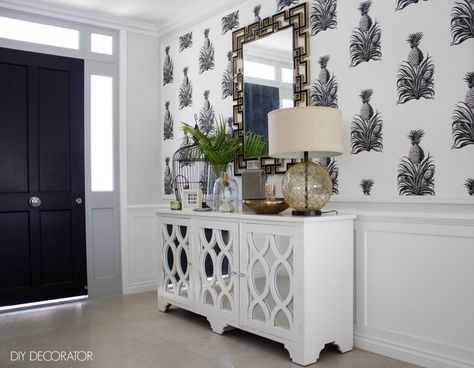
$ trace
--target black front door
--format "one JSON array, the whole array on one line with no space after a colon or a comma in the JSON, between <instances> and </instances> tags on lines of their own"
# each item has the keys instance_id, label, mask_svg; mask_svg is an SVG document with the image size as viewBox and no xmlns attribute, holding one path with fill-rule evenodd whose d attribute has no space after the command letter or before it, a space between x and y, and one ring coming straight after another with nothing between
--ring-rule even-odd
<instances>
[{"instance_id":1,"label":"black front door","mask_svg":"<svg viewBox=\"0 0 474 368\"><path fill-rule=\"evenodd\" d=\"M0 306L10 305L83 295L87 294L84 188L84 64L82 60L0 48Z\"/></svg>"}]
</instances>

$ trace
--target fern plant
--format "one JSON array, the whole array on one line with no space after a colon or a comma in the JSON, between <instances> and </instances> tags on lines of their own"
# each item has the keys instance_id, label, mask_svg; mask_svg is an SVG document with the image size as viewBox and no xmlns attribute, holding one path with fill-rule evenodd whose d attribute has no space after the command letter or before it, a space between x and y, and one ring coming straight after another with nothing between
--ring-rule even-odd
<instances>
[{"instance_id":1,"label":"fern plant","mask_svg":"<svg viewBox=\"0 0 474 368\"><path fill-rule=\"evenodd\" d=\"M474 144L474 111L464 102L459 102L455 110L453 115L452 132L454 142L452 148L461 148L468 145Z\"/></svg>"},{"instance_id":2,"label":"fern plant","mask_svg":"<svg viewBox=\"0 0 474 368\"><path fill-rule=\"evenodd\" d=\"M427 58L421 62L420 66L412 66L409 62L403 61L397 73L397 82L398 104L402 104L414 99L420 100L420 98L433 99L435 94L433 77L434 71L434 64L431 57L427 55Z\"/></svg>"},{"instance_id":3,"label":"fern plant","mask_svg":"<svg viewBox=\"0 0 474 368\"><path fill-rule=\"evenodd\" d=\"M372 60L376 61L381 60L382 55L381 48L381 30L378 22L376 20L366 33L359 28L355 28L350 41L350 47L351 67L357 66L358 64Z\"/></svg>"},{"instance_id":4,"label":"fern plant","mask_svg":"<svg viewBox=\"0 0 474 368\"><path fill-rule=\"evenodd\" d=\"M209 133L204 133L196 127L194 127L186 123L182 123L182 128L185 136L190 137L195 143L193 154L196 157L203 155L211 166L215 174L218 176L220 172L225 171L230 163L233 162L239 153L243 152L245 157L257 157L265 155L266 151L266 143L262 137L253 133L249 132L244 133L243 140L237 135L231 135L227 134L226 124L226 119L221 116L219 120Z\"/></svg>"},{"instance_id":5,"label":"fern plant","mask_svg":"<svg viewBox=\"0 0 474 368\"><path fill-rule=\"evenodd\" d=\"M336 12L337 2L336 0L316 0L311 7L311 14L310 18L311 26L311 33L313 36L322 31L330 29L335 29L337 26Z\"/></svg>"},{"instance_id":6,"label":"fern plant","mask_svg":"<svg viewBox=\"0 0 474 368\"><path fill-rule=\"evenodd\" d=\"M462 0L459 2L455 2L451 14L451 28L452 40L451 45L457 45L470 38L474 38L474 3L470 0Z\"/></svg>"}]
</instances>

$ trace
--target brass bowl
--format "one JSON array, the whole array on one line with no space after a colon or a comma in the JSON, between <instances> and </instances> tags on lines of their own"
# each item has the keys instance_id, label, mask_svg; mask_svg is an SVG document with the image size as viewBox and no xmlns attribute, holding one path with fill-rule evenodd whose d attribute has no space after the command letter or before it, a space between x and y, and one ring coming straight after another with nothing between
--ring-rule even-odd
<instances>
[{"instance_id":1,"label":"brass bowl","mask_svg":"<svg viewBox=\"0 0 474 368\"><path fill-rule=\"evenodd\" d=\"M285 210L289 207L284 198L278 198L276 199L257 199L245 200L243 201L244 205L254 212L258 214L277 214Z\"/></svg>"}]
</instances>

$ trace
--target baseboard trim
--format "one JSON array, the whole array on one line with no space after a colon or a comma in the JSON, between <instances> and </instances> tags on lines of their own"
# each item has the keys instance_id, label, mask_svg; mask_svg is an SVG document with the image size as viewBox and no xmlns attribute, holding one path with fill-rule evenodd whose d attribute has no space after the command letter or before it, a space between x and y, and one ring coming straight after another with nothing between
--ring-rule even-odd
<instances>
[{"instance_id":1,"label":"baseboard trim","mask_svg":"<svg viewBox=\"0 0 474 368\"><path fill-rule=\"evenodd\" d=\"M155 291L157 290L157 281L153 281L155 282L150 282L130 285L123 290L123 294L132 294L144 292Z\"/></svg>"},{"instance_id":2,"label":"baseboard trim","mask_svg":"<svg viewBox=\"0 0 474 368\"><path fill-rule=\"evenodd\" d=\"M430 368L474 368L474 362L469 362L457 360L451 357L443 356L432 352L422 351L412 347L395 343L382 339L365 336L358 334L354 334L354 346L361 349L411 363Z\"/></svg>"}]
</instances>

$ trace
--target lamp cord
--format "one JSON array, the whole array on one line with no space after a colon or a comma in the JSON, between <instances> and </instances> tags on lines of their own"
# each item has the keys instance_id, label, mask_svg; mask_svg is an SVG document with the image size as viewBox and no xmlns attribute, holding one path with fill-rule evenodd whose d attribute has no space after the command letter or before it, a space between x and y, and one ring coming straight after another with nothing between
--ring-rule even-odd
<instances>
[{"instance_id":1,"label":"lamp cord","mask_svg":"<svg viewBox=\"0 0 474 368\"><path fill-rule=\"evenodd\" d=\"M338 211L336 210L331 210L327 211L321 211L322 214L335 213L337 215L338 215Z\"/></svg>"}]
</instances>

